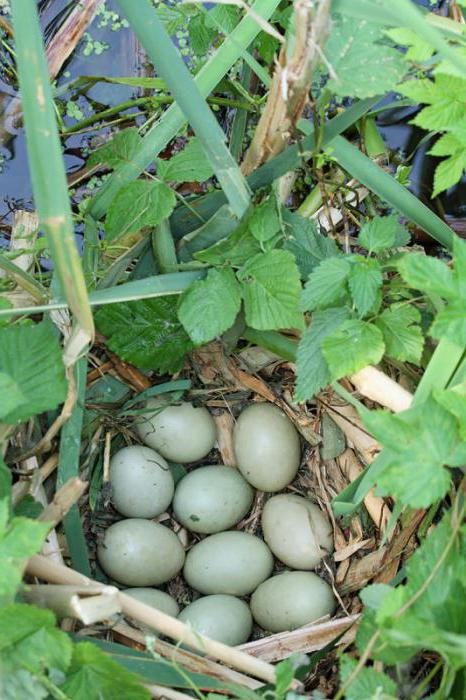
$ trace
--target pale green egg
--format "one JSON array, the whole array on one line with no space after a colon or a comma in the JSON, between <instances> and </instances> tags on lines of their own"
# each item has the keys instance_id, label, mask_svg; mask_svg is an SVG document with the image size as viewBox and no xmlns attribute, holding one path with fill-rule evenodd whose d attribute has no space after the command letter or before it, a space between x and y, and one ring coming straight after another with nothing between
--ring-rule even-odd
<instances>
[{"instance_id":1,"label":"pale green egg","mask_svg":"<svg viewBox=\"0 0 466 700\"><path fill-rule=\"evenodd\" d=\"M252 631L252 616L248 605L240 599L230 595L209 595L195 601L182 610L179 615L179 619L190 626L197 632L212 639L231 646L239 645L247 641Z\"/></svg>"},{"instance_id":2,"label":"pale green egg","mask_svg":"<svg viewBox=\"0 0 466 700\"><path fill-rule=\"evenodd\" d=\"M273 567L273 557L267 545L257 537L247 533L236 531L229 531L211 535L198 543L188 552L184 569L184 577L188 584L200 592L206 594L227 594L241 596L249 594L263 581L271 574Z\"/></svg>"},{"instance_id":3,"label":"pale green egg","mask_svg":"<svg viewBox=\"0 0 466 700\"><path fill-rule=\"evenodd\" d=\"M120 521L110 526L105 532L103 540L99 545L97 551L98 560L102 568L109 577L127 586L141 587L158 585L171 579L181 570L185 557L185 553L179 539L171 530L164 526L147 520L134 518Z\"/></svg>"},{"instance_id":4,"label":"pale green egg","mask_svg":"<svg viewBox=\"0 0 466 700\"><path fill-rule=\"evenodd\" d=\"M123 592L124 593L135 599L164 613L173 617L177 617L179 613L179 606L175 599L167 593L154 588L140 587L124 589Z\"/></svg>"},{"instance_id":5,"label":"pale green egg","mask_svg":"<svg viewBox=\"0 0 466 700\"><path fill-rule=\"evenodd\" d=\"M112 501L116 509L123 515L129 518L152 518L164 512L171 502L174 492L174 480L168 465L164 458L152 449L137 445L122 448L113 455L110 464L110 482L112 489Z\"/></svg>"},{"instance_id":6,"label":"pale green egg","mask_svg":"<svg viewBox=\"0 0 466 700\"><path fill-rule=\"evenodd\" d=\"M253 490L236 468L225 466L206 466L197 468L186 475L177 485L173 502L173 511L176 519L189 530L200 533L207 534L220 532L228 529L238 523L250 509L254 495Z\"/></svg>"},{"instance_id":7,"label":"pale green egg","mask_svg":"<svg viewBox=\"0 0 466 700\"><path fill-rule=\"evenodd\" d=\"M280 409L269 403L258 403L250 406L241 413L236 423L233 435L234 449L239 469L247 481L257 489L267 492L276 492L281 490L291 483L295 477L300 464L300 443L298 434L292 423Z\"/></svg>"},{"instance_id":8,"label":"pale green egg","mask_svg":"<svg viewBox=\"0 0 466 700\"><path fill-rule=\"evenodd\" d=\"M271 632L282 632L296 629L334 612L336 605L336 601L331 587L314 573L301 571L296 571L279 574L261 583L252 595L250 603L251 611L255 621L264 629Z\"/></svg>"},{"instance_id":9,"label":"pale green egg","mask_svg":"<svg viewBox=\"0 0 466 700\"><path fill-rule=\"evenodd\" d=\"M205 407L195 408L190 402L179 402L173 405L166 406L166 397L162 396L147 401L146 408L154 410L141 414L137 419L135 426L138 434L143 442L169 460L174 462L185 463L194 462L203 458L211 451L217 438L216 425L209 411Z\"/></svg>"},{"instance_id":10,"label":"pale green egg","mask_svg":"<svg viewBox=\"0 0 466 700\"><path fill-rule=\"evenodd\" d=\"M296 495L281 494L271 498L265 505L262 514L261 522L264 539L275 556L290 568L306 570L314 569L325 555L334 551L332 528L329 521L319 507L307 499Z\"/></svg>"}]
</instances>

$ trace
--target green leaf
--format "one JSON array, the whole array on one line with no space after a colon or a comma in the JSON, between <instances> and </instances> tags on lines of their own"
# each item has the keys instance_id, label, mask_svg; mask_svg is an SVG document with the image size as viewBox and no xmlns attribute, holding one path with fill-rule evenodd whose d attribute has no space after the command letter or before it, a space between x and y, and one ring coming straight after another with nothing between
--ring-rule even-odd
<instances>
[{"instance_id":1,"label":"green leaf","mask_svg":"<svg viewBox=\"0 0 466 700\"><path fill-rule=\"evenodd\" d=\"M205 280L195 281L189 289L182 295L178 310L178 317L195 345L201 345L220 335L233 325L241 305L241 296L240 287L231 268L218 270L210 269Z\"/></svg>"},{"instance_id":2,"label":"green leaf","mask_svg":"<svg viewBox=\"0 0 466 700\"><path fill-rule=\"evenodd\" d=\"M337 95L363 98L385 93L393 89L407 71L407 65L399 51L379 41L382 37L379 27L364 20L358 20L350 18L340 18L335 23L324 49L325 56L336 74L336 78L329 80L327 86Z\"/></svg>"},{"instance_id":3,"label":"green leaf","mask_svg":"<svg viewBox=\"0 0 466 700\"><path fill-rule=\"evenodd\" d=\"M404 255L398 264L398 270L405 281L412 287L430 294L439 295L447 299L455 299L457 294L457 290L453 279L453 275L446 263L436 258L429 257L421 253L414 252Z\"/></svg>"},{"instance_id":4,"label":"green leaf","mask_svg":"<svg viewBox=\"0 0 466 700\"><path fill-rule=\"evenodd\" d=\"M383 335L387 355L392 358L404 362L410 362L419 365L421 360L424 344L424 340L422 331L419 325L420 319L420 314L414 307L401 303L392 305L384 310L376 320L375 323L381 331Z\"/></svg>"},{"instance_id":5,"label":"green leaf","mask_svg":"<svg viewBox=\"0 0 466 700\"><path fill-rule=\"evenodd\" d=\"M434 187L433 189L432 198L436 197L437 195L455 185L461 180L463 173L466 168L466 147L462 151L444 160L436 166L434 177Z\"/></svg>"},{"instance_id":6,"label":"green leaf","mask_svg":"<svg viewBox=\"0 0 466 700\"><path fill-rule=\"evenodd\" d=\"M141 146L142 140L136 127L131 127L118 132L111 141L99 148L90 155L87 161L87 167L91 168L99 164L103 164L109 168L114 169L120 166L131 162L132 158Z\"/></svg>"},{"instance_id":7,"label":"green leaf","mask_svg":"<svg viewBox=\"0 0 466 700\"><path fill-rule=\"evenodd\" d=\"M110 242L119 237L136 232L147 226L155 226L170 215L176 202L174 193L165 183L145 180L137 180L124 186L118 191L109 208L105 223L106 241Z\"/></svg>"},{"instance_id":8,"label":"green leaf","mask_svg":"<svg viewBox=\"0 0 466 700\"><path fill-rule=\"evenodd\" d=\"M379 262L375 259L365 258L361 256L353 256L348 282L349 287L353 301L360 315L363 316L374 306L383 280Z\"/></svg>"},{"instance_id":9,"label":"green leaf","mask_svg":"<svg viewBox=\"0 0 466 700\"><path fill-rule=\"evenodd\" d=\"M320 390L331 383L331 375L321 349L323 340L349 318L349 309L345 307L339 307L313 312L311 323L303 333L297 349L297 379L295 395L295 401L300 402L306 401L314 396Z\"/></svg>"},{"instance_id":10,"label":"green leaf","mask_svg":"<svg viewBox=\"0 0 466 700\"><path fill-rule=\"evenodd\" d=\"M237 229L221 240L208 248L193 255L194 258L203 262L213 265L230 265L235 267L243 265L255 255L261 251L261 247L259 243L252 235L249 225L250 220L254 213L252 209L241 221Z\"/></svg>"},{"instance_id":11,"label":"green leaf","mask_svg":"<svg viewBox=\"0 0 466 700\"><path fill-rule=\"evenodd\" d=\"M49 528L48 524L21 517L14 518L8 524L9 506L8 498L0 501L0 569L2 573L0 580L0 603L12 601L21 582L23 565L28 558L39 551L44 541Z\"/></svg>"},{"instance_id":12,"label":"green leaf","mask_svg":"<svg viewBox=\"0 0 466 700\"><path fill-rule=\"evenodd\" d=\"M464 621L466 614L466 585L464 573L464 559L466 555L465 530L459 528L454 515L448 512L423 541L421 545L407 561L405 570L407 578L405 585L387 589L375 613L366 611L357 638L358 647L364 651L367 634L377 630L381 638L372 656L387 663L399 663L401 659L408 659L419 651L429 649L441 655L448 664L457 669L464 667L465 652L464 637Z\"/></svg>"},{"instance_id":13,"label":"green leaf","mask_svg":"<svg viewBox=\"0 0 466 700\"><path fill-rule=\"evenodd\" d=\"M340 257L334 257L323 260L312 272L301 296L301 309L311 311L315 309L322 309L343 301L348 297L347 282L351 269L350 263L346 258Z\"/></svg>"},{"instance_id":14,"label":"green leaf","mask_svg":"<svg viewBox=\"0 0 466 700\"><path fill-rule=\"evenodd\" d=\"M440 157L444 156L455 155L458 151L462 151L466 147L466 143L464 140L460 140L454 133L446 133L437 140L432 148L428 152L429 155Z\"/></svg>"},{"instance_id":15,"label":"green leaf","mask_svg":"<svg viewBox=\"0 0 466 700\"><path fill-rule=\"evenodd\" d=\"M397 90L417 103L422 102L427 103L429 106L422 109L411 122L416 125L430 131L446 130L457 125L466 116L466 80L454 76L441 74L436 76L434 80L412 80L398 86Z\"/></svg>"},{"instance_id":16,"label":"green leaf","mask_svg":"<svg viewBox=\"0 0 466 700\"><path fill-rule=\"evenodd\" d=\"M376 364L382 359L385 348L381 331L373 324L358 320L347 320L323 340L322 351L329 368L333 380L355 373L367 365Z\"/></svg>"},{"instance_id":17,"label":"green leaf","mask_svg":"<svg viewBox=\"0 0 466 700\"><path fill-rule=\"evenodd\" d=\"M393 215L384 217L375 217L369 222L362 227L358 237L358 243L367 250L372 253L379 253L394 247L404 245L409 242L410 237L404 226L400 224L397 216Z\"/></svg>"},{"instance_id":18,"label":"green leaf","mask_svg":"<svg viewBox=\"0 0 466 700\"><path fill-rule=\"evenodd\" d=\"M159 374L179 372L183 364L185 354L192 349L192 344L177 317L176 309L177 303L176 299L171 297L156 298L116 304L107 305L97 312L95 319L98 328L108 338L108 346L123 359L142 369L155 369Z\"/></svg>"},{"instance_id":19,"label":"green leaf","mask_svg":"<svg viewBox=\"0 0 466 700\"><path fill-rule=\"evenodd\" d=\"M413 31L407 28L395 28L393 29L385 30L385 34L388 36L397 44L409 47L405 55L407 60L415 62L423 62L430 58L434 54L435 50L434 47L422 39Z\"/></svg>"},{"instance_id":20,"label":"green leaf","mask_svg":"<svg viewBox=\"0 0 466 700\"><path fill-rule=\"evenodd\" d=\"M199 13L190 19L187 27L189 35L189 46L194 54L199 57L204 57L211 45L217 34L217 32L210 27L206 26L204 14Z\"/></svg>"},{"instance_id":21,"label":"green leaf","mask_svg":"<svg viewBox=\"0 0 466 700\"><path fill-rule=\"evenodd\" d=\"M318 233L314 221L304 218L298 214L285 209L282 209L282 215L285 232L285 237L284 248L290 251L294 255L303 280L307 280L310 274L321 261L327 258L339 256L340 252L337 246L333 240Z\"/></svg>"},{"instance_id":22,"label":"green leaf","mask_svg":"<svg viewBox=\"0 0 466 700\"><path fill-rule=\"evenodd\" d=\"M399 697L397 687L393 680L384 673L368 667L363 667L347 687L345 693L346 700L395 700ZM340 679L342 684L347 682L357 665L357 660L344 653L340 658Z\"/></svg>"},{"instance_id":23,"label":"green leaf","mask_svg":"<svg viewBox=\"0 0 466 700\"><path fill-rule=\"evenodd\" d=\"M381 454L387 464L377 478L379 491L384 494L390 494L404 504L416 508L425 508L438 499L443 498L450 486L450 472L443 466L455 462L455 453L459 439L456 422L453 416L431 398L424 403L396 415L383 411L368 411L363 418L364 425L385 448Z\"/></svg>"},{"instance_id":24,"label":"green leaf","mask_svg":"<svg viewBox=\"0 0 466 700\"><path fill-rule=\"evenodd\" d=\"M273 250L267 253L258 254L246 263L237 273L238 280L241 282L242 294L244 300L246 320L248 325L259 330L271 330L285 328L302 328L304 324L302 315L298 310L299 295L301 290L301 286L298 269L293 255L287 251L279 250Z\"/></svg>"},{"instance_id":25,"label":"green leaf","mask_svg":"<svg viewBox=\"0 0 466 700\"><path fill-rule=\"evenodd\" d=\"M266 242L273 238L281 229L280 221L278 216L277 207L277 203L274 196L269 196L255 208L249 222L249 226L251 233L256 240L260 242Z\"/></svg>"},{"instance_id":26,"label":"green leaf","mask_svg":"<svg viewBox=\"0 0 466 700\"><path fill-rule=\"evenodd\" d=\"M192 137L188 142L181 152L174 155L168 160L157 159L157 175L165 181L173 181L178 183L189 182L203 182L213 176L213 170L205 155L201 142L198 138Z\"/></svg>"},{"instance_id":27,"label":"green leaf","mask_svg":"<svg viewBox=\"0 0 466 700\"><path fill-rule=\"evenodd\" d=\"M275 196L271 195L265 199L255 208L249 221L249 228L255 239L261 243L268 241L281 231L280 219L278 218L277 203Z\"/></svg>"},{"instance_id":28,"label":"green leaf","mask_svg":"<svg viewBox=\"0 0 466 700\"><path fill-rule=\"evenodd\" d=\"M34 673L41 673L44 669L51 670L66 671L71 659L72 643L68 636L63 632L55 627L55 617L51 611L37 608L31 605L19 604L13 604L0 609L0 648L2 661L9 670L16 670L22 667Z\"/></svg>"},{"instance_id":29,"label":"green leaf","mask_svg":"<svg viewBox=\"0 0 466 700\"><path fill-rule=\"evenodd\" d=\"M61 348L52 325L48 321L33 325L17 325L0 330L0 377L3 388L8 386L14 399L15 406L11 407L11 399L0 406L0 416L3 422L11 424L26 420L32 416L57 407L65 399L67 388Z\"/></svg>"},{"instance_id":30,"label":"green leaf","mask_svg":"<svg viewBox=\"0 0 466 700\"><path fill-rule=\"evenodd\" d=\"M150 700L152 694L143 686L139 677L123 668L91 642L83 642L75 645L73 651L73 655L70 668L65 683L60 687L66 695L74 700L95 700L123 698L127 700Z\"/></svg>"},{"instance_id":31,"label":"green leaf","mask_svg":"<svg viewBox=\"0 0 466 700\"><path fill-rule=\"evenodd\" d=\"M455 416L459 424L459 434L462 440L466 441L466 384L463 383L447 390L440 390L434 391L434 399L449 412Z\"/></svg>"},{"instance_id":32,"label":"green leaf","mask_svg":"<svg viewBox=\"0 0 466 700\"><path fill-rule=\"evenodd\" d=\"M464 297L451 302L437 314L429 330L429 334L433 337L439 339L446 337L460 345L466 345L466 308L465 304L466 300Z\"/></svg>"}]
</instances>

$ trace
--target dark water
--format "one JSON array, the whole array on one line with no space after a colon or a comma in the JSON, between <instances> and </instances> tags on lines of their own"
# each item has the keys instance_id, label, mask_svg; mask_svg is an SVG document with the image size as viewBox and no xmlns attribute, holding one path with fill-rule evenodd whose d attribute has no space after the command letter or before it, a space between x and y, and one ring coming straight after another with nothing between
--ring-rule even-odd
<instances>
[{"instance_id":1,"label":"dark water","mask_svg":"<svg viewBox=\"0 0 466 700\"><path fill-rule=\"evenodd\" d=\"M112 32L111 23L100 28L103 17L98 14L88 29L93 41L108 44L109 48L98 55L94 52L88 56L84 55L87 39L82 40L61 72L58 82L59 87L82 75L136 76L145 70L143 57L138 43L130 29L124 27ZM10 120L4 118L2 130L3 137L0 152L4 159L1 165L0 180L0 228L10 223L11 211L17 208L32 208L30 183L28 171L25 139L23 129L15 129ZM95 109L101 110L141 95L140 88L100 83L91 87L77 102L85 117L90 116ZM66 170L70 174L77 171L85 165L82 151L92 139L105 138L108 127L79 135L70 135L64 142ZM54 34L69 9L77 3L66 0L49 0L38 3L42 25L47 41ZM0 79L0 108L3 114L17 94L15 87ZM75 123L76 119L64 116L64 126ZM107 0L106 7L110 10L116 9L112 1ZM67 101L72 93L64 93L63 98Z\"/></svg>"}]
</instances>

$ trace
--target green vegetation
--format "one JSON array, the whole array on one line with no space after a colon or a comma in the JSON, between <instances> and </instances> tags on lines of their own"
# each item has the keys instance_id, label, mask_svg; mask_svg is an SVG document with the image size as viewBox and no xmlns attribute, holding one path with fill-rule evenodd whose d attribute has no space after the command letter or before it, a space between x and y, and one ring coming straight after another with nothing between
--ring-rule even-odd
<instances>
[{"instance_id":1,"label":"green vegetation","mask_svg":"<svg viewBox=\"0 0 466 700\"><path fill-rule=\"evenodd\" d=\"M466 694L465 468L466 464L466 243L446 224L442 195L461 181L466 169L466 2L447 3L448 17L429 12L411 0L318 0L312 8L299 0L264 0L211 7L165 0L117 0L117 11L101 5L95 26L134 31L156 76L82 76L63 87L51 84L35 0L10 0L13 37L2 27L2 71L18 85L38 227L0 254L0 597L0 697L6 700L183 699L295 700L301 693L313 698L461 700ZM196 405L208 404L228 438L230 416L257 399L277 403L299 430L307 458L292 489L332 511L335 551L317 572L338 592L339 607L326 637L320 624L311 625L307 642L295 632L279 633L288 658L256 628L254 638L268 645L263 661L235 650L207 648L225 667L181 649L172 657L184 634L160 620L140 629L129 625L141 620L116 592L95 557L104 529L119 517L110 505L109 455L136 440L133 422L144 418L146 399L162 395L162 407L186 397ZM377 117L403 106L435 160L431 191L423 203L407 186L410 162L384 144ZM105 615L62 623L55 604L37 606L36 583L81 586L90 585L110 584ZM63 157L64 138L88 130L107 130L108 140L86 153L85 190L69 191ZM77 101L97 82L140 88L140 97L93 114L84 113ZM256 535L264 498L257 492L251 515L239 526ZM83 54L110 52L89 30L82 38ZM186 473L185 466L169 462L175 485ZM192 592L184 581L177 602L191 603ZM231 459L227 438L212 459ZM53 261L53 274L43 273L40 257ZM162 524L181 528L169 512ZM82 255L76 245L76 230L83 233ZM183 529L183 545L198 541ZM49 552L48 564L32 555ZM66 577L63 562L75 570Z\"/></svg>"}]
</instances>

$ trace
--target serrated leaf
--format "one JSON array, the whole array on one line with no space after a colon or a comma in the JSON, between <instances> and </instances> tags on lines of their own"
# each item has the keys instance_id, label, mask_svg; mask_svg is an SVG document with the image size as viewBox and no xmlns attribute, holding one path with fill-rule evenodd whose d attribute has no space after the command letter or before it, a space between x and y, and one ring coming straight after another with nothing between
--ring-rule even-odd
<instances>
[{"instance_id":1,"label":"serrated leaf","mask_svg":"<svg viewBox=\"0 0 466 700\"><path fill-rule=\"evenodd\" d=\"M405 55L407 60L418 62L423 62L430 58L434 53L436 49L419 37L415 32L407 28L402 27L386 30L383 32L393 40L397 44L403 45L409 47Z\"/></svg>"},{"instance_id":2,"label":"serrated leaf","mask_svg":"<svg viewBox=\"0 0 466 700\"><path fill-rule=\"evenodd\" d=\"M435 258L426 256L421 253L414 252L404 255L398 264L398 270L405 281L412 287L430 294L434 294L439 295L447 299L456 299L457 292L452 273L445 262Z\"/></svg>"},{"instance_id":3,"label":"serrated leaf","mask_svg":"<svg viewBox=\"0 0 466 700\"><path fill-rule=\"evenodd\" d=\"M382 332L386 348L386 354L392 358L404 362L410 362L419 365L424 347L424 338L419 324L420 320L420 314L416 309L409 305L401 303L402 304L395 304L384 310L376 320L375 323Z\"/></svg>"},{"instance_id":4,"label":"serrated leaf","mask_svg":"<svg viewBox=\"0 0 466 700\"><path fill-rule=\"evenodd\" d=\"M176 200L173 192L165 183L143 180L136 180L119 189L109 207L105 223L106 242L111 242L118 238L134 233L147 226L155 226L170 215L174 207Z\"/></svg>"},{"instance_id":5,"label":"serrated leaf","mask_svg":"<svg viewBox=\"0 0 466 700\"><path fill-rule=\"evenodd\" d=\"M67 388L61 346L50 322L45 321L39 324L11 326L0 331L0 374L3 378L3 388L8 383L16 404L13 408L10 400L0 406L0 416L3 423L13 424L26 420L32 416L55 408L65 399Z\"/></svg>"},{"instance_id":6,"label":"serrated leaf","mask_svg":"<svg viewBox=\"0 0 466 700\"><path fill-rule=\"evenodd\" d=\"M369 667L363 667L346 688L345 693L346 700L395 700L399 697L397 687L393 680L384 673ZM340 657L340 679L342 684L347 682L350 678L358 663L356 659L345 654Z\"/></svg>"},{"instance_id":7,"label":"serrated leaf","mask_svg":"<svg viewBox=\"0 0 466 700\"><path fill-rule=\"evenodd\" d=\"M373 653L374 657L388 663L399 663L400 659L408 659L418 651L429 649L439 653L454 669L464 667L464 621L466 614L464 559L466 552L464 529L459 528L448 512L441 522L434 527L406 563L406 584L390 589L381 601L377 612L366 611L358 635L358 647L363 650L368 632L377 630L380 640Z\"/></svg>"},{"instance_id":8,"label":"serrated leaf","mask_svg":"<svg viewBox=\"0 0 466 700\"><path fill-rule=\"evenodd\" d=\"M464 297L451 302L444 308L438 312L432 324L429 329L429 335L440 340L444 337L450 338L455 343L462 345L466 345L466 306Z\"/></svg>"},{"instance_id":9,"label":"serrated leaf","mask_svg":"<svg viewBox=\"0 0 466 700\"><path fill-rule=\"evenodd\" d=\"M434 174L434 185L432 195L432 199L442 192L457 184L461 180L463 173L466 168L466 148L444 160L436 166Z\"/></svg>"},{"instance_id":10,"label":"serrated leaf","mask_svg":"<svg viewBox=\"0 0 466 700\"><path fill-rule=\"evenodd\" d=\"M464 383L447 390L440 390L434 391L434 399L450 413L455 416L459 425L458 427L460 438L466 442L466 383Z\"/></svg>"},{"instance_id":11,"label":"serrated leaf","mask_svg":"<svg viewBox=\"0 0 466 700\"><path fill-rule=\"evenodd\" d=\"M8 670L14 670L23 667L34 673L42 673L44 669L66 671L71 659L72 642L65 633L55 628L55 617L50 611L37 608L31 605L19 604L13 604L0 609L0 646L2 661Z\"/></svg>"},{"instance_id":12,"label":"serrated leaf","mask_svg":"<svg viewBox=\"0 0 466 700\"><path fill-rule=\"evenodd\" d=\"M351 268L349 261L345 258L341 257L334 257L322 261L312 272L306 284L301 296L300 308L303 310L323 309L344 301L349 296L348 292L347 283Z\"/></svg>"},{"instance_id":13,"label":"serrated leaf","mask_svg":"<svg viewBox=\"0 0 466 700\"><path fill-rule=\"evenodd\" d=\"M453 155L462 150L466 147L466 142L461 141L454 133L446 133L437 140L432 148L428 152L429 155L440 157Z\"/></svg>"},{"instance_id":14,"label":"serrated leaf","mask_svg":"<svg viewBox=\"0 0 466 700\"><path fill-rule=\"evenodd\" d=\"M15 517L8 525L9 505L8 499L4 498L0 503L0 569L2 573L0 580L0 604L12 601L21 582L23 564L28 558L39 551L45 539L49 528L47 523L43 523L20 517Z\"/></svg>"},{"instance_id":15,"label":"serrated leaf","mask_svg":"<svg viewBox=\"0 0 466 700\"><path fill-rule=\"evenodd\" d=\"M382 455L387 462L377 480L379 492L399 498L400 502L415 508L424 508L445 495L450 485L450 473L444 466L453 462L458 439L457 425L454 417L432 399L428 399L425 403L398 414L394 415L384 411L372 411L364 415L363 420L366 427L384 447Z\"/></svg>"},{"instance_id":16,"label":"serrated leaf","mask_svg":"<svg viewBox=\"0 0 466 700\"><path fill-rule=\"evenodd\" d=\"M220 335L233 325L241 305L241 296L240 287L231 268L218 270L211 269L205 280L195 281L181 298L178 310L178 316L194 344L199 345L206 343Z\"/></svg>"},{"instance_id":17,"label":"serrated leaf","mask_svg":"<svg viewBox=\"0 0 466 700\"><path fill-rule=\"evenodd\" d=\"M270 196L255 207L249 222L250 231L255 239L260 242L266 242L273 238L281 229L280 221L278 216L276 199L272 196Z\"/></svg>"},{"instance_id":18,"label":"serrated leaf","mask_svg":"<svg viewBox=\"0 0 466 700\"><path fill-rule=\"evenodd\" d=\"M192 256L197 260L216 266L230 265L234 267L238 267L244 264L262 250L259 243L252 235L249 226L249 222L253 213L253 209L246 214L239 224L237 229L221 240L217 243L202 251L196 253Z\"/></svg>"},{"instance_id":19,"label":"serrated leaf","mask_svg":"<svg viewBox=\"0 0 466 700\"><path fill-rule=\"evenodd\" d=\"M361 317L365 315L374 306L383 280L380 265L377 260L360 256L354 256L352 262L348 282L349 287L353 301Z\"/></svg>"},{"instance_id":20,"label":"serrated leaf","mask_svg":"<svg viewBox=\"0 0 466 700\"><path fill-rule=\"evenodd\" d=\"M98 329L106 336L109 348L123 359L142 369L153 369L161 374L178 372L182 367L185 355L193 346L188 336L177 317L177 300L170 297L140 300L131 302L107 305L97 312L95 319Z\"/></svg>"},{"instance_id":21,"label":"serrated leaf","mask_svg":"<svg viewBox=\"0 0 466 700\"><path fill-rule=\"evenodd\" d=\"M244 301L246 320L248 325L259 330L272 330L284 328L302 328L304 324L302 315L298 310L299 295L301 290L301 286L298 269L293 255L287 251L279 250L273 250L267 253L258 254L244 265L237 273L238 280L241 282L242 294Z\"/></svg>"},{"instance_id":22,"label":"serrated leaf","mask_svg":"<svg viewBox=\"0 0 466 700\"><path fill-rule=\"evenodd\" d=\"M157 159L157 175L166 181L173 181L178 183L189 182L203 182L213 176L213 170L208 160L205 155L201 142L197 137L193 137L188 142L181 152L174 155L168 160Z\"/></svg>"},{"instance_id":23,"label":"serrated leaf","mask_svg":"<svg viewBox=\"0 0 466 700\"><path fill-rule=\"evenodd\" d=\"M114 169L131 162L134 156L140 147L142 140L136 127L132 127L123 130L117 133L112 140L92 153L87 160L87 167L91 168L99 164L103 164L109 168Z\"/></svg>"},{"instance_id":24,"label":"serrated leaf","mask_svg":"<svg viewBox=\"0 0 466 700\"><path fill-rule=\"evenodd\" d=\"M375 217L369 222L362 227L358 237L358 244L373 254L398 246L402 246L409 242L410 237L405 227L400 224L396 215L381 217Z\"/></svg>"},{"instance_id":25,"label":"serrated leaf","mask_svg":"<svg viewBox=\"0 0 466 700\"><path fill-rule=\"evenodd\" d=\"M381 331L373 324L358 320L347 320L323 340L322 351L329 368L332 379L337 379L355 373L367 365L376 364L382 359L385 348Z\"/></svg>"},{"instance_id":26,"label":"serrated leaf","mask_svg":"<svg viewBox=\"0 0 466 700\"><path fill-rule=\"evenodd\" d=\"M295 394L295 401L300 402L305 401L311 398L331 382L331 375L321 349L323 340L349 318L349 309L345 307L339 307L313 312L311 323L305 330L298 345L297 354L297 378Z\"/></svg>"},{"instance_id":27,"label":"serrated leaf","mask_svg":"<svg viewBox=\"0 0 466 700\"><path fill-rule=\"evenodd\" d=\"M217 34L217 32L210 27L206 26L204 14L199 13L190 19L187 27L189 36L189 45L193 53L198 57L202 57L206 54Z\"/></svg>"},{"instance_id":28,"label":"serrated leaf","mask_svg":"<svg viewBox=\"0 0 466 700\"><path fill-rule=\"evenodd\" d=\"M325 56L335 72L337 77L328 81L327 85L336 95L364 98L382 94L394 88L399 81L407 71L407 65L399 51L379 41L382 37L378 26L370 23L364 19L341 18L335 23L324 49Z\"/></svg>"},{"instance_id":29,"label":"serrated leaf","mask_svg":"<svg viewBox=\"0 0 466 700\"><path fill-rule=\"evenodd\" d=\"M124 698L124 700L150 700L151 694L142 684L141 678L123 668L95 645L90 642L82 642L74 645L72 661L66 680L61 689L66 695L74 700L99 700L110 698Z\"/></svg>"},{"instance_id":30,"label":"serrated leaf","mask_svg":"<svg viewBox=\"0 0 466 700\"><path fill-rule=\"evenodd\" d=\"M314 221L302 217L296 213L285 209L281 211L285 230L285 237L284 248L290 251L294 255L303 280L307 280L310 274L322 260L337 256L341 253L333 240L318 233Z\"/></svg>"}]
</instances>

